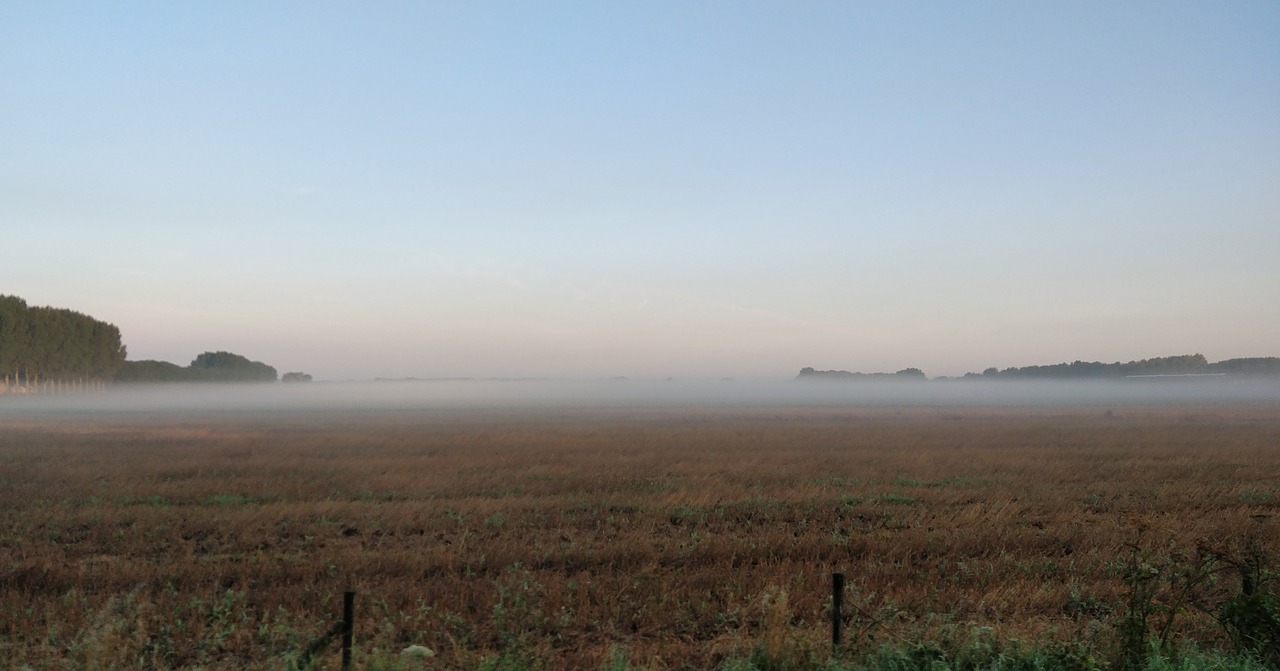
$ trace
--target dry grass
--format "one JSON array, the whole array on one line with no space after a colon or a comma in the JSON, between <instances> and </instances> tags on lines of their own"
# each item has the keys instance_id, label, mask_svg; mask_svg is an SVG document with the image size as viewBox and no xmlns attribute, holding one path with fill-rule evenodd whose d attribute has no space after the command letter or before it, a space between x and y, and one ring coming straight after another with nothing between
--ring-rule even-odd
<instances>
[{"instance_id":1,"label":"dry grass","mask_svg":"<svg viewBox=\"0 0 1280 671\"><path fill-rule=\"evenodd\" d=\"M202 417L64 417L6 421L0 430L0 653L10 665L37 668L276 668L335 619L344 586L359 591L357 644L364 654L420 643L438 652L431 668L474 668L479 659L504 651L542 660L551 668L600 668L616 646L645 668L706 668L754 646L823 645L831 571L849 575L854 644L914 638L970 621L1025 640L1093 637L1122 604L1124 587L1113 568L1138 546L1151 558L1198 546L1234 553L1248 540L1272 551L1279 547L1280 415L1273 406L1127 410L1114 418L1097 411L746 409L475 413L383 412ZM1220 644L1220 630L1206 617L1187 613L1178 632L1207 646Z\"/></svg>"}]
</instances>

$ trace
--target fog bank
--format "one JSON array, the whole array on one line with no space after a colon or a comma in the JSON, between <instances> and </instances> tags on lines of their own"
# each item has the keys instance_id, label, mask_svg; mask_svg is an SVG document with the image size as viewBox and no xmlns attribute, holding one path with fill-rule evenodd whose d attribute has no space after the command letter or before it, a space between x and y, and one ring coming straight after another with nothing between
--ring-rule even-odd
<instances>
[{"instance_id":1,"label":"fog bank","mask_svg":"<svg viewBox=\"0 0 1280 671\"><path fill-rule=\"evenodd\" d=\"M855 382L776 380L433 380L231 385L212 384L118 385L103 391L55 395L0 395L0 418L35 413L223 413L256 412L467 409L477 410L605 408L758 407L1010 407L1256 404L1273 405L1280 412L1280 379L1216 378L1152 378L1088 381L901 381Z\"/></svg>"}]
</instances>

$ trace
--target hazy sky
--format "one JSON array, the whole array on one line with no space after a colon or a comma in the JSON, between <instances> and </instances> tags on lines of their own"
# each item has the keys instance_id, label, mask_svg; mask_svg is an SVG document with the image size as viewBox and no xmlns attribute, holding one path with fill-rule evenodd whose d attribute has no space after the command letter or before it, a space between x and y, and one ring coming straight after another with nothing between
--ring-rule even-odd
<instances>
[{"instance_id":1,"label":"hazy sky","mask_svg":"<svg viewBox=\"0 0 1280 671\"><path fill-rule=\"evenodd\" d=\"M132 3L6 2L0 13L0 292L93 315L120 326L132 359L157 358L185 365L201 351L222 349L326 379L414 376L792 376L802 365L876 372L918 366L930 375L1078 359L1110 361L1199 352L1212 359L1280 354L1280 2L467 2Z\"/></svg>"}]
</instances>

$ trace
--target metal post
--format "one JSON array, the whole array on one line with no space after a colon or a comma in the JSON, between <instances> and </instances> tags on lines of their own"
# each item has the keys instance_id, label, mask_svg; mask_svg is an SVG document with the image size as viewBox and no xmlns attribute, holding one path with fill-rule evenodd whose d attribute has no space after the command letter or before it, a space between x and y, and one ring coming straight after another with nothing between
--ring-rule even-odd
<instances>
[{"instance_id":1,"label":"metal post","mask_svg":"<svg viewBox=\"0 0 1280 671\"><path fill-rule=\"evenodd\" d=\"M845 575L841 573L832 573L832 609L831 613L832 645L833 654L839 655L842 639L842 606L845 581Z\"/></svg>"},{"instance_id":2,"label":"metal post","mask_svg":"<svg viewBox=\"0 0 1280 671\"><path fill-rule=\"evenodd\" d=\"M352 656L354 621L354 604L355 594L353 590L348 589L344 591L343 600L342 654L342 671L349 671L352 667Z\"/></svg>"}]
</instances>

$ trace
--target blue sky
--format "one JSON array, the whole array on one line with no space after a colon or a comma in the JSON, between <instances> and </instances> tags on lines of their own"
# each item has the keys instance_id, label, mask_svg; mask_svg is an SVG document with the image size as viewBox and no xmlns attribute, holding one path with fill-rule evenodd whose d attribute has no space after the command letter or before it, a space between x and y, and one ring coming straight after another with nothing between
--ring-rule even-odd
<instances>
[{"instance_id":1,"label":"blue sky","mask_svg":"<svg viewBox=\"0 0 1280 671\"><path fill-rule=\"evenodd\" d=\"M414 376L791 376L803 365L875 372L918 366L931 375L1077 359L1112 361L1200 351L1211 359L1280 354L1280 5L1273 2L886 3L642 2L224 3L5 3L0 13L0 292L87 313L120 326L131 356L186 363L201 351L223 349L326 379Z\"/></svg>"}]
</instances>

